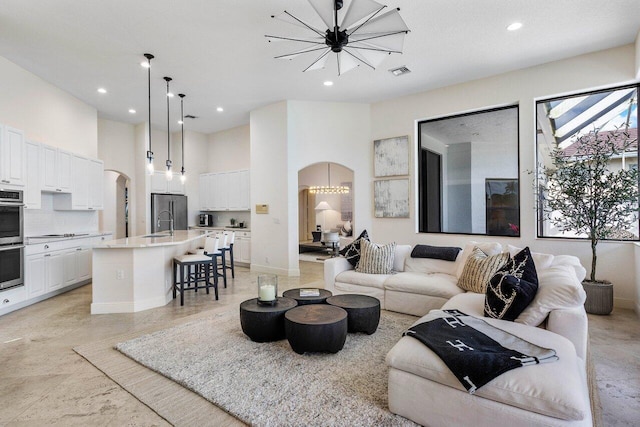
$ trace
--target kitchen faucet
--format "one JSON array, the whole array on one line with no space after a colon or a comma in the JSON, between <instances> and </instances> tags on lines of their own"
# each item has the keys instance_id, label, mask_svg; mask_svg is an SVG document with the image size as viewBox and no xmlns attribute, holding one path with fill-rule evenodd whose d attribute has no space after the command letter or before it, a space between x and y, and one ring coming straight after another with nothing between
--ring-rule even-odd
<instances>
[{"instance_id":1,"label":"kitchen faucet","mask_svg":"<svg viewBox=\"0 0 640 427\"><path fill-rule=\"evenodd\" d=\"M162 222L170 221L170 235L173 236L174 232L174 223L173 214L168 210L163 210L158 214L157 221L157 227L160 228L161 221ZM169 219L167 220L162 220L160 219L161 215L165 212L169 214Z\"/></svg>"}]
</instances>

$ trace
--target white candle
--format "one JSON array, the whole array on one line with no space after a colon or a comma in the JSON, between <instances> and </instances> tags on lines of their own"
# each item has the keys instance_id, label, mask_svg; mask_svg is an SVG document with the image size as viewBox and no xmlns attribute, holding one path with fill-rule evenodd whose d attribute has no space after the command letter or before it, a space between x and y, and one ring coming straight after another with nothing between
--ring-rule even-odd
<instances>
[{"instance_id":1,"label":"white candle","mask_svg":"<svg viewBox=\"0 0 640 427\"><path fill-rule=\"evenodd\" d=\"M275 300L276 296L276 293L275 286L271 285L262 285L259 290L259 300L264 301L271 301Z\"/></svg>"}]
</instances>

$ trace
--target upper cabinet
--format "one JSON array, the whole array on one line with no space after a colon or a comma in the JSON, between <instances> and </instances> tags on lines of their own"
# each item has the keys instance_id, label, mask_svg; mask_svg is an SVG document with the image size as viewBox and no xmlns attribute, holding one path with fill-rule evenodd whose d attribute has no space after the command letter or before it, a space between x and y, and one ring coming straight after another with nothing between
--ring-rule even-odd
<instances>
[{"instance_id":1,"label":"upper cabinet","mask_svg":"<svg viewBox=\"0 0 640 427\"><path fill-rule=\"evenodd\" d=\"M17 129L12 128L8 126L0 126L0 185L7 185L21 187L25 186L24 158L25 154L24 137L24 133Z\"/></svg>"},{"instance_id":2,"label":"upper cabinet","mask_svg":"<svg viewBox=\"0 0 640 427\"><path fill-rule=\"evenodd\" d=\"M42 144L41 147L41 189L46 192L71 193L72 171L72 153L64 150Z\"/></svg>"},{"instance_id":3,"label":"upper cabinet","mask_svg":"<svg viewBox=\"0 0 640 427\"><path fill-rule=\"evenodd\" d=\"M71 192L54 197L53 207L57 210L102 210L104 207L103 196L103 162L99 160L86 158L72 153L71 158L72 182Z\"/></svg>"},{"instance_id":4,"label":"upper cabinet","mask_svg":"<svg viewBox=\"0 0 640 427\"><path fill-rule=\"evenodd\" d=\"M161 171L155 171L151 177L151 193L161 193L180 194L184 194L184 186L180 179L179 174L174 176L171 181L167 181L166 177L166 173Z\"/></svg>"},{"instance_id":5,"label":"upper cabinet","mask_svg":"<svg viewBox=\"0 0 640 427\"><path fill-rule=\"evenodd\" d=\"M200 175L200 209L207 211L226 211L224 210L239 211L250 210L249 183L249 170L236 171L220 173L209 173Z\"/></svg>"}]
</instances>

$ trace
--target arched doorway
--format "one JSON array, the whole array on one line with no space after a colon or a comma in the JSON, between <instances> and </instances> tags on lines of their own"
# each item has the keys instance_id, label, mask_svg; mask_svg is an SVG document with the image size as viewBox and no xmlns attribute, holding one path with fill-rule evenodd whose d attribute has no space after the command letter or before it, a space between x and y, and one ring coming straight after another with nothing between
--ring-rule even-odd
<instances>
[{"instance_id":1,"label":"arched doorway","mask_svg":"<svg viewBox=\"0 0 640 427\"><path fill-rule=\"evenodd\" d=\"M111 170L104 170L104 210L100 212L99 221L101 230L112 231L114 239L124 238L132 235L132 231L129 226L130 222L129 220L130 216L129 212L130 200L129 194L130 180L128 176L117 171Z\"/></svg>"},{"instance_id":2,"label":"arched doorway","mask_svg":"<svg viewBox=\"0 0 640 427\"><path fill-rule=\"evenodd\" d=\"M299 253L303 254L314 246L309 243L316 243L320 235L316 233L316 242L312 233L320 230L329 231L339 231L348 222L347 226L351 225L354 217L353 206L353 179L354 175L352 170L338 163L320 162L308 166L299 170L298 175L298 219ZM308 191L311 186L348 186L350 190L349 194L313 194ZM304 260L312 260L323 257L312 255L300 257ZM324 251L319 247L320 252Z\"/></svg>"}]
</instances>

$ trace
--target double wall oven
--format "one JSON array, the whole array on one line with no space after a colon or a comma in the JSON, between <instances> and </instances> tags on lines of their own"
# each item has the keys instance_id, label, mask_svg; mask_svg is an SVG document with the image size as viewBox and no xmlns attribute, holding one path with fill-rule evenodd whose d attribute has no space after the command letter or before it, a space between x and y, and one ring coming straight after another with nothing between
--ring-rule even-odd
<instances>
[{"instance_id":1,"label":"double wall oven","mask_svg":"<svg viewBox=\"0 0 640 427\"><path fill-rule=\"evenodd\" d=\"M12 190L0 188L0 291L15 287L24 285L24 223L23 216L24 212L23 193L21 190Z\"/></svg>"}]
</instances>

